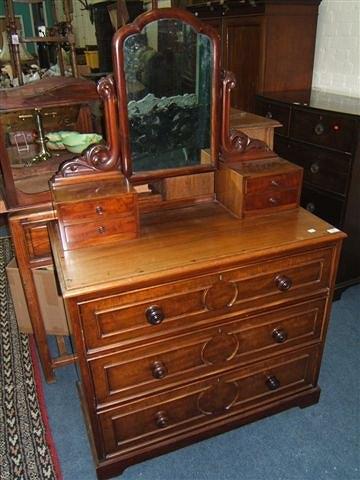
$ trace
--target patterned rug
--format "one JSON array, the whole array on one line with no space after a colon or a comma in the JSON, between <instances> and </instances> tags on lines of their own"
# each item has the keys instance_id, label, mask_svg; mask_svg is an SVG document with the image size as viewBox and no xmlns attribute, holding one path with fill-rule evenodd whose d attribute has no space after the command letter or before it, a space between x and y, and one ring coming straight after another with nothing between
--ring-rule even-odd
<instances>
[{"instance_id":1,"label":"patterned rug","mask_svg":"<svg viewBox=\"0 0 360 480\"><path fill-rule=\"evenodd\" d=\"M0 241L0 476L1 480L58 480L62 478L58 459L51 435L44 400L39 367L34 347L33 337L19 333L6 276L5 268L12 256L12 249L10 239L2 237Z\"/></svg>"}]
</instances>

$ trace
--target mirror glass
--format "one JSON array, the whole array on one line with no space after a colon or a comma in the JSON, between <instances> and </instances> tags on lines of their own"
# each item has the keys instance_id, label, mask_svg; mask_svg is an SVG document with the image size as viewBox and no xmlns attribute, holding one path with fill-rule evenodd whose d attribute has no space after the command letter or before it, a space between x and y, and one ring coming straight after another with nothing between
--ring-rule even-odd
<instances>
[{"instance_id":1,"label":"mirror glass","mask_svg":"<svg viewBox=\"0 0 360 480\"><path fill-rule=\"evenodd\" d=\"M210 164L211 100L212 68L212 42L208 36L197 33L190 25L175 19L160 19L146 25L141 32L128 36L124 43L124 56L131 157L134 172Z\"/></svg>"}]
</instances>

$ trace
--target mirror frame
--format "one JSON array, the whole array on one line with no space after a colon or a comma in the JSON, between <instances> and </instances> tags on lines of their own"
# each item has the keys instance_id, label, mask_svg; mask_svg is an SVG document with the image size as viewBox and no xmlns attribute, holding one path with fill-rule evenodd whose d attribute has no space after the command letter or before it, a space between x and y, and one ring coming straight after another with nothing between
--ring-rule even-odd
<instances>
[{"instance_id":1,"label":"mirror frame","mask_svg":"<svg viewBox=\"0 0 360 480\"><path fill-rule=\"evenodd\" d=\"M137 17L133 23L125 25L114 34L112 45L114 76L118 101L118 112L119 134L122 168L124 175L129 178L135 183L139 183L160 178L191 174L216 170L219 152L220 124L220 91L220 38L215 29L199 20L192 14L183 9L175 8L157 8L144 13ZM130 142L130 133L128 117L126 81L124 67L124 42L131 35L141 32L148 24L161 19L172 19L181 21L189 25L198 33L209 37L212 47L212 69L211 98L211 123L210 142L211 164L202 166L181 167L157 170L133 172Z\"/></svg>"}]
</instances>

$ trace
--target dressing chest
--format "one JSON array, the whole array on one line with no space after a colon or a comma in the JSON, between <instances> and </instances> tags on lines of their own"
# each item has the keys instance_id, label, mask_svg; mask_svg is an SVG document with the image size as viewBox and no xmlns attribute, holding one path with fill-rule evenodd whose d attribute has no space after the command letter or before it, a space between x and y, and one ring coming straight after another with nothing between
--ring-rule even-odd
<instances>
[{"instance_id":1,"label":"dressing chest","mask_svg":"<svg viewBox=\"0 0 360 480\"><path fill-rule=\"evenodd\" d=\"M114 76L103 79L97 87L103 94L106 115L107 143L89 148L81 156L64 163L50 183L56 221L50 223L49 232L54 261L73 337L80 374L79 390L99 478L110 478L135 463L294 406L303 408L319 401L318 379L342 240L346 235L298 206L303 169L279 158L263 141L252 139L243 132L230 130L230 94L236 83L232 73L219 71L219 38L213 29L182 9L167 8L149 11L115 33L113 41ZM117 235L96 241L99 192L106 205L127 205L126 214L113 214ZM172 72L170 84L165 77L152 85L154 59ZM69 241L64 229L76 223L81 241ZM141 71L136 70L138 50L148 59ZM96 228L90 236L86 235L89 224ZM114 195L108 185L117 185ZM80 196L84 201L77 210Z\"/></svg>"}]
</instances>

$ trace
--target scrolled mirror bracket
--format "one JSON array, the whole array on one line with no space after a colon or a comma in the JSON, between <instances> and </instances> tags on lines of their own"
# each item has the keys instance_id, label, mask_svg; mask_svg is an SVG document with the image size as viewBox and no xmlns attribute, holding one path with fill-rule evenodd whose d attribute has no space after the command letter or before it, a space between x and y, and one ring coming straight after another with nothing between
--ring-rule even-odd
<instances>
[{"instance_id":1,"label":"scrolled mirror bracket","mask_svg":"<svg viewBox=\"0 0 360 480\"><path fill-rule=\"evenodd\" d=\"M120 153L119 142L115 127L117 114L116 105L116 97L114 81L112 75L108 75L100 80L97 87L98 94L104 103L105 116L112 121L106 123L107 127L106 136L109 143L92 145L84 151L81 156L63 163L59 170L59 176L66 177L88 173L95 173L101 171L119 170L120 166Z\"/></svg>"}]
</instances>

